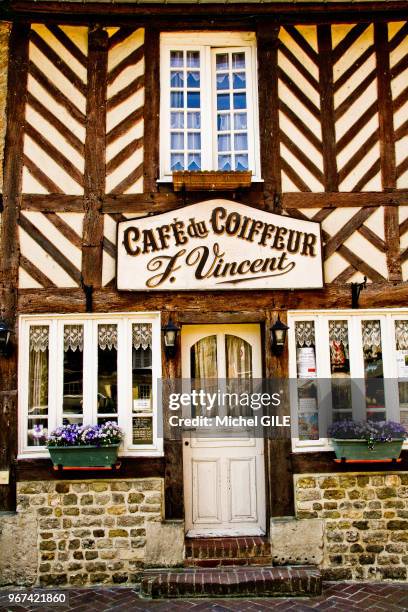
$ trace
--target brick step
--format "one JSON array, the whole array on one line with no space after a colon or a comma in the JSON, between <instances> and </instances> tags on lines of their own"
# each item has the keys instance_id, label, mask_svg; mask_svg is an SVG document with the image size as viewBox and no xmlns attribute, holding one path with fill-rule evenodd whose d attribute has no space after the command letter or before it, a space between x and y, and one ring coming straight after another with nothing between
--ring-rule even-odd
<instances>
[{"instance_id":1,"label":"brick step","mask_svg":"<svg viewBox=\"0 0 408 612\"><path fill-rule=\"evenodd\" d=\"M193 558L185 559L184 564L185 567L194 567L211 568L227 566L263 566L272 564L272 558L270 554L265 556L228 557L222 557L211 559L207 558L201 559L195 559Z\"/></svg>"},{"instance_id":2,"label":"brick step","mask_svg":"<svg viewBox=\"0 0 408 612\"><path fill-rule=\"evenodd\" d=\"M262 567L226 567L221 569L206 569L192 568L165 570L147 570L143 572L141 584L141 595L150 598L181 598L217 597L274 596L278 597L289 596L315 596L321 594L322 586L320 571L312 566L275 567L269 566Z\"/></svg>"},{"instance_id":3,"label":"brick step","mask_svg":"<svg viewBox=\"0 0 408 612\"><path fill-rule=\"evenodd\" d=\"M245 564L264 565L271 564L272 559L271 554L271 545L268 537L264 537L249 537L200 538L186 538L185 543L185 566L197 566L212 567L220 565L231 565L233 561L237 561L236 565ZM211 562L209 563L202 563L203 560Z\"/></svg>"}]
</instances>

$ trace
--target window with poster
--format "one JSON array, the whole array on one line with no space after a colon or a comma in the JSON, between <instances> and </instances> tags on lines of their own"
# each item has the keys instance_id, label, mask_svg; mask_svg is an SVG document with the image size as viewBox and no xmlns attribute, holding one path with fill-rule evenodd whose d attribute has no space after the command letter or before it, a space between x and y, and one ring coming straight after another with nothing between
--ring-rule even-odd
<instances>
[{"instance_id":1,"label":"window with poster","mask_svg":"<svg viewBox=\"0 0 408 612\"><path fill-rule=\"evenodd\" d=\"M101 424L107 421L115 421L124 431L124 440L120 453L128 455L154 455L162 453L162 441L158 433L160 406L156 384L161 375L161 346L159 314L139 313L112 315L86 315L24 316L20 318L19 375L20 386L19 397L19 456L48 456L45 446L45 439L48 432L63 424Z\"/></svg>"},{"instance_id":2,"label":"window with poster","mask_svg":"<svg viewBox=\"0 0 408 612\"><path fill-rule=\"evenodd\" d=\"M289 377L296 383L291 385L292 434L294 450L332 450L326 435L327 428L332 422L343 420L390 420L399 421L408 427L408 310L389 309L385 310L333 311L300 311L288 313L289 338Z\"/></svg>"}]
</instances>

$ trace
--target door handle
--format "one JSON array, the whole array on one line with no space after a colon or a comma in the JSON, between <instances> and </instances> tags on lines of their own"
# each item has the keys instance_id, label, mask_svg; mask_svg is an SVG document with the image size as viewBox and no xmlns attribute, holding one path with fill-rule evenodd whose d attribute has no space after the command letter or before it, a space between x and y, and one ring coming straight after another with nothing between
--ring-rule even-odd
<instances>
[{"instance_id":1,"label":"door handle","mask_svg":"<svg viewBox=\"0 0 408 612\"><path fill-rule=\"evenodd\" d=\"M189 446L189 441L186 441L184 442L185 446Z\"/></svg>"}]
</instances>

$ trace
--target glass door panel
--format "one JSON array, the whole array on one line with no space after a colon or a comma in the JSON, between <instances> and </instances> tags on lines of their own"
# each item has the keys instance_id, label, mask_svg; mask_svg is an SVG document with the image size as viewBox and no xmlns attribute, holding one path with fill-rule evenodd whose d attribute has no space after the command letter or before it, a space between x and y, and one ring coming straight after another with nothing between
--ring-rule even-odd
<instances>
[{"instance_id":1,"label":"glass door panel","mask_svg":"<svg viewBox=\"0 0 408 612\"><path fill-rule=\"evenodd\" d=\"M98 424L102 424L107 421L112 421L117 422L118 402L117 373L118 369L117 365L118 355L118 330L116 324L98 324L98 361L97 384L97 398Z\"/></svg>"},{"instance_id":2,"label":"glass door panel","mask_svg":"<svg viewBox=\"0 0 408 612\"><path fill-rule=\"evenodd\" d=\"M366 410L367 420L381 421L386 419L384 381L381 329L381 320L361 320L362 338L363 357L366 399Z\"/></svg>"},{"instance_id":3,"label":"glass door panel","mask_svg":"<svg viewBox=\"0 0 408 612\"><path fill-rule=\"evenodd\" d=\"M62 420L64 425L69 424L76 424L81 425L83 422L83 387L84 343L84 332L83 325L64 325L63 385L63 411Z\"/></svg>"}]
</instances>

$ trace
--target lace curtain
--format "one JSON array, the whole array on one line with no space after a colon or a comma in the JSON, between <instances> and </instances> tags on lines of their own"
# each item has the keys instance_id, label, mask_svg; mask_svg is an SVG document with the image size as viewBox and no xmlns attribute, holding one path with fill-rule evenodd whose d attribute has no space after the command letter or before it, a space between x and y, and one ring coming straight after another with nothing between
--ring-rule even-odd
<instances>
[{"instance_id":1,"label":"lace curtain","mask_svg":"<svg viewBox=\"0 0 408 612\"><path fill-rule=\"evenodd\" d=\"M244 379L248 379L252 378L252 349L249 343L236 336L226 335L225 339L226 347L227 369L226 374L228 379L233 378Z\"/></svg>"},{"instance_id":2,"label":"lace curtain","mask_svg":"<svg viewBox=\"0 0 408 612\"><path fill-rule=\"evenodd\" d=\"M363 349L366 354L370 353L374 357L381 352L381 332L380 321L376 320L367 320L362 322L362 341Z\"/></svg>"},{"instance_id":3,"label":"lace curtain","mask_svg":"<svg viewBox=\"0 0 408 612\"><path fill-rule=\"evenodd\" d=\"M315 330L313 321L302 321L300 322L296 322L295 327L296 343L297 347L310 347L315 346Z\"/></svg>"},{"instance_id":4,"label":"lace curtain","mask_svg":"<svg viewBox=\"0 0 408 612\"><path fill-rule=\"evenodd\" d=\"M29 415L36 415L46 414L48 411L48 378L49 356L49 326L31 326L29 336Z\"/></svg>"},{"instance_id":5,"label":"lace curtain","mask_svg":"<svg viewBox=\"0 0 408 612\"><path fill-rule=\"evenodd\" d=\"M140 347L144 350L152 347L152 325L149 323L142 324L132 324L132 342L133 346L137 351Z\"/></svg>"},{"instance_id":6,"label":"lace curtain","mask_svg":"<svg viewBox=\"0 0 408 612\"><path fill-rule=\"evenodd\" d=\"M83 353L83 346L84 338L83 325L66 325L64 328L64 351L72 350L74 352L78 350Z\"/></svg>"},{"instance_id":7,"label":"lace curtain","mask_svg":"<svg viewBox=\"0 0 408 612\"><path fill-rule=\"evenodd\" d=\"M117 350L118 346L118 339L117 324L102 324L98 326L98 345L101 350L110 350L114 349Z\"/></svg>"},{"instance_id":8,"label":"lace curtain","mask_svg":"<svg viewBox=\"0 0 408 612\"><path fill-rule=\"evenodd\" d=\"M395 334L396 340L397 350L408 350L408 320L400 320L395 322Z\"/></svg>"}]
</instances>

